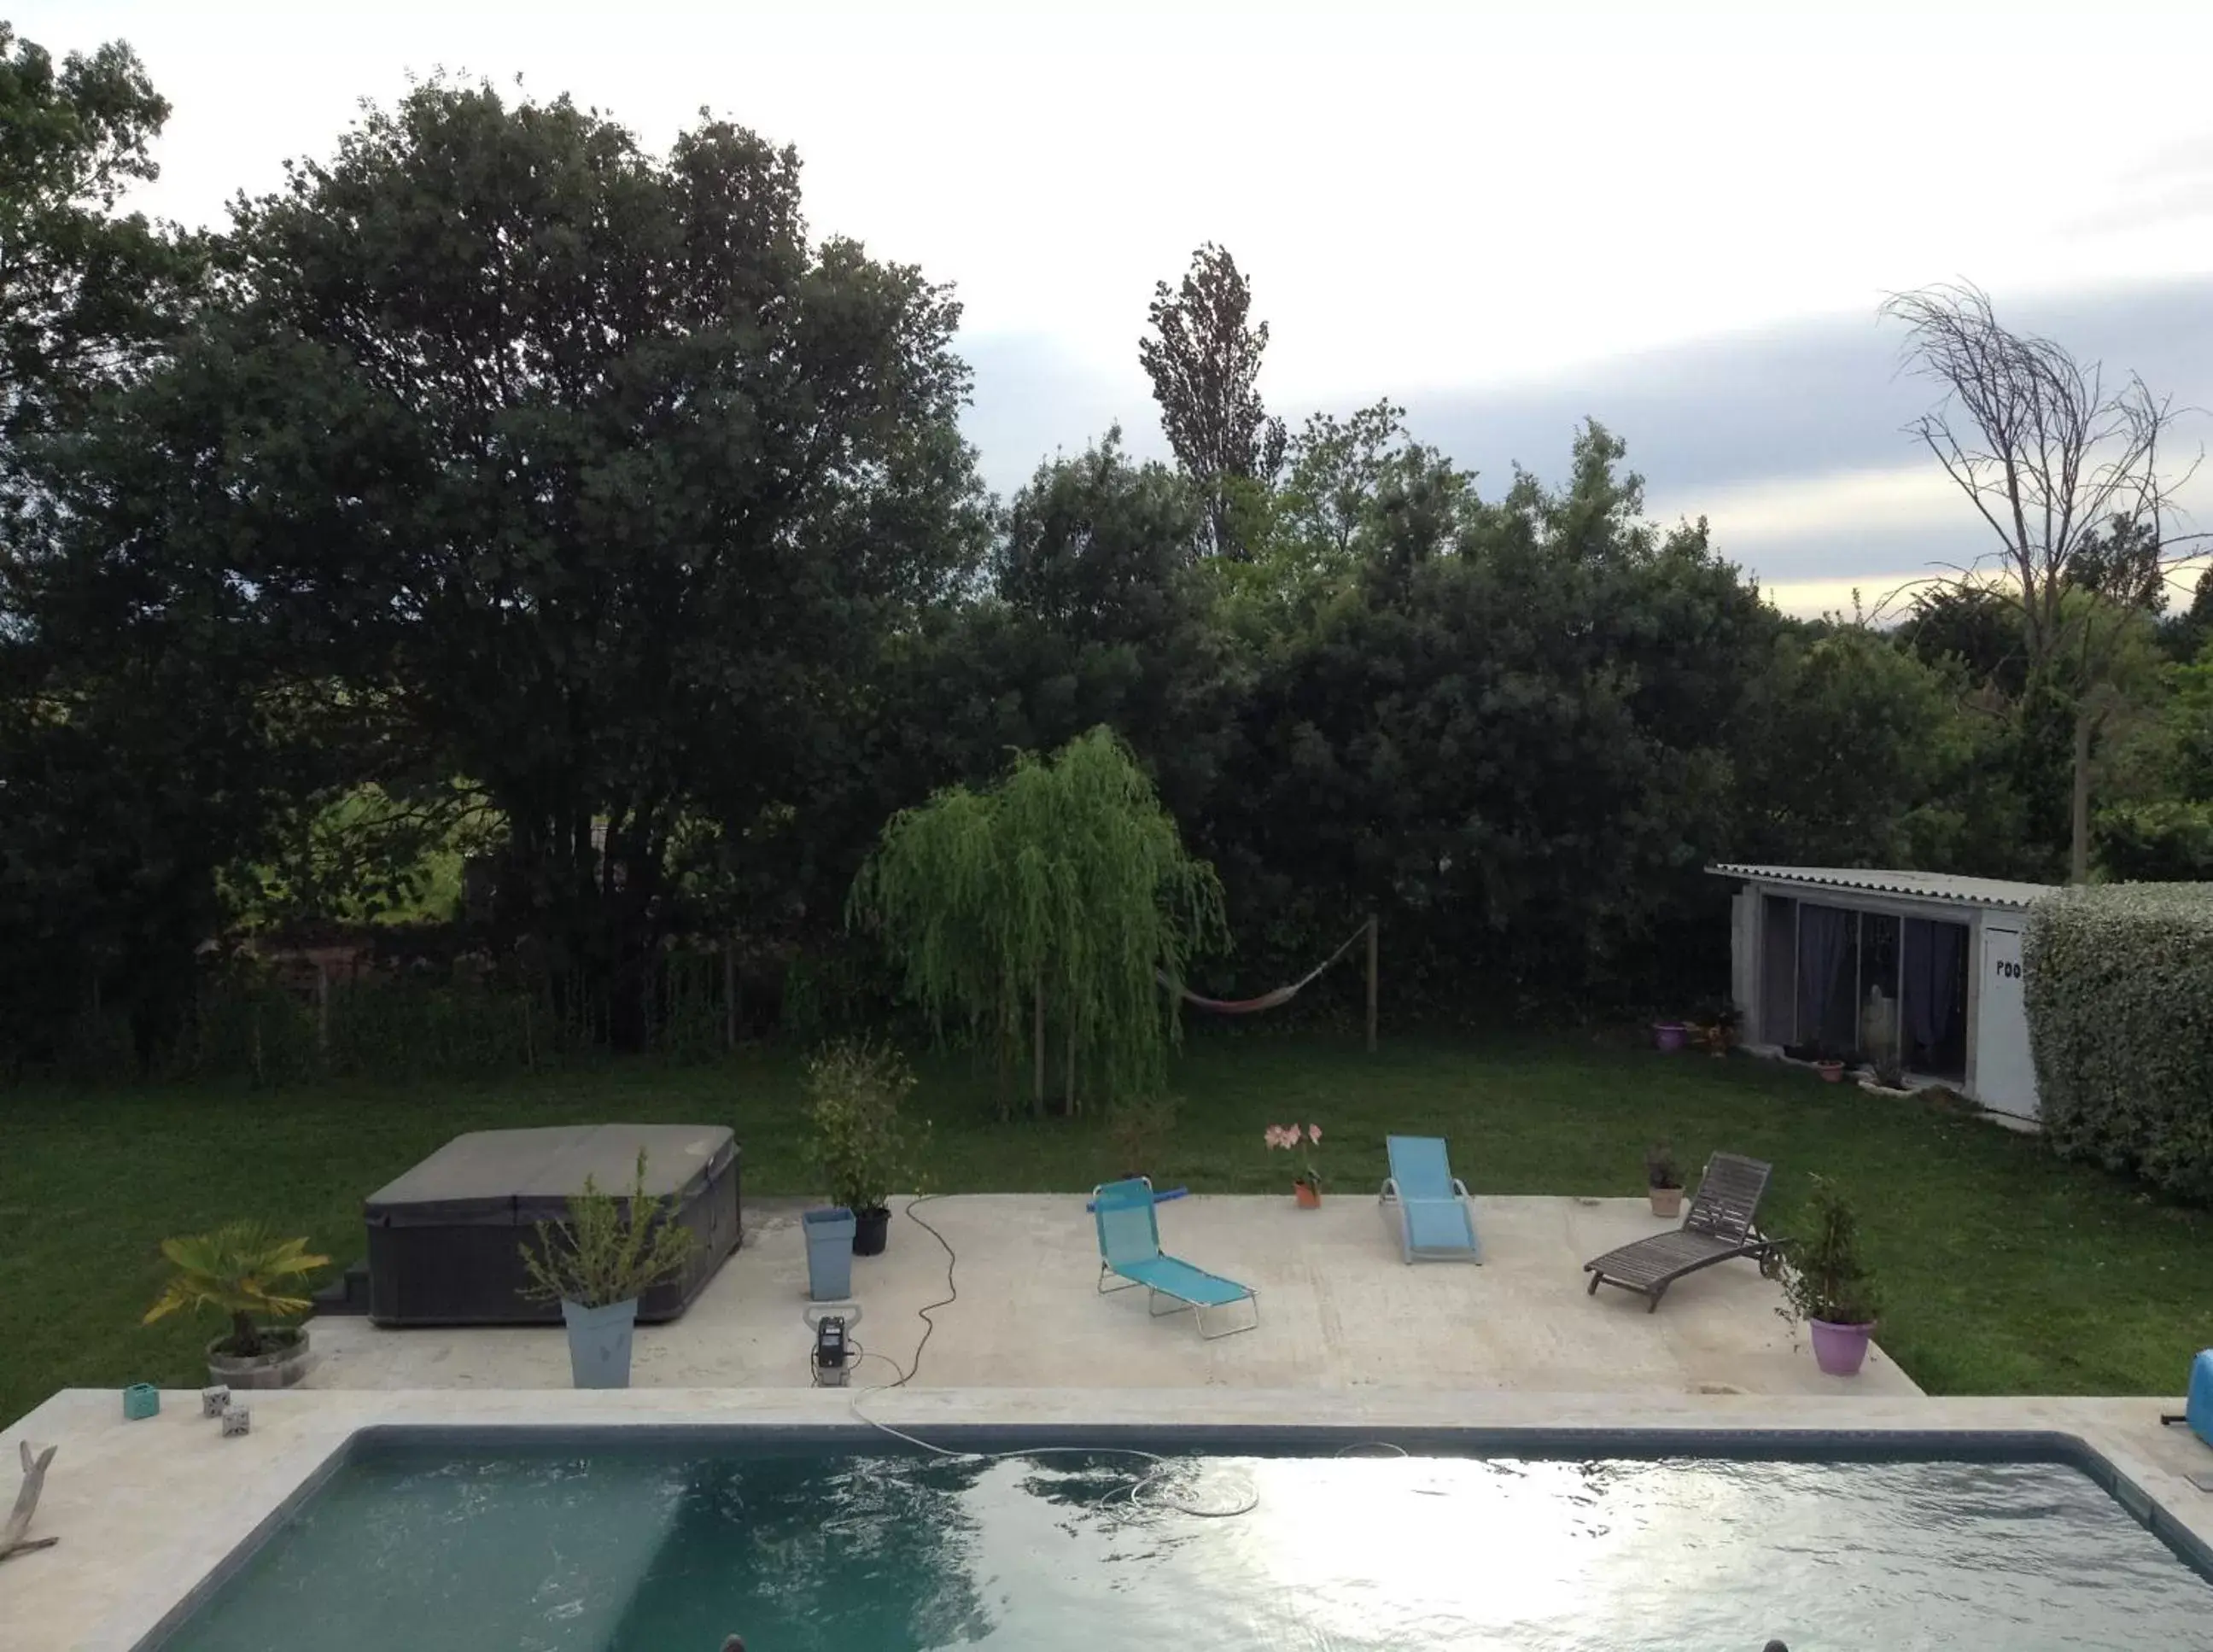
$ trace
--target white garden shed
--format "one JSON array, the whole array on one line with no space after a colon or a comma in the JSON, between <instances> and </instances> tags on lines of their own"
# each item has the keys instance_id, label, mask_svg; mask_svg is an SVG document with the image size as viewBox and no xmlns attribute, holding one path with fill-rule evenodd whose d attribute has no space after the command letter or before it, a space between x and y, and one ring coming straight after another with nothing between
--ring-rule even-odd
<instances>
[{"instance_id":1,"label":"white garden shed","mask_svg":"<svg viewBox=\"0 0 2213 1652\"><path fill-rule=\"evenodd\" d=\"M2047 885L1906 871L1718 863L1707 871L1738 881L1732 920L1732 997L1742 1011L1741 1041L1755 1052L1810 1058L1817 1054L1900 1069L1912 1082L1947 1084L1993 1111L2033 1120L2039 1108L2024 1008L2021 933L2029 906L2053 890Z\"/></svg>"}]
</instances>

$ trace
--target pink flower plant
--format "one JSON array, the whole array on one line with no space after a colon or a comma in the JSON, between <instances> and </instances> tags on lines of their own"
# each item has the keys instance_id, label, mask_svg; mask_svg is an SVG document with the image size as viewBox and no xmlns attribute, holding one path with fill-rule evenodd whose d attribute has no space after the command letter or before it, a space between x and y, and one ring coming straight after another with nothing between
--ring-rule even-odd
<instances>
[{"instance_id":1,"label":"pink flower plant","mask_svg":"<svg viewBox=\"0 0 2213 1652\"><path fill-rule=\"evenodd\" d=\"M1270 1125L1264 1130L1264 1140L1267 1148L1297 1151L1301 1154L1302 1168L1295 1176L1295 1180L1319 1187L1320 1177L1314 1165L1311 1149L1322 1139L1322 1130L1318 1124L1301 1125L1295 1123L1285 1125Z\"/></svg>"}]
</instances>

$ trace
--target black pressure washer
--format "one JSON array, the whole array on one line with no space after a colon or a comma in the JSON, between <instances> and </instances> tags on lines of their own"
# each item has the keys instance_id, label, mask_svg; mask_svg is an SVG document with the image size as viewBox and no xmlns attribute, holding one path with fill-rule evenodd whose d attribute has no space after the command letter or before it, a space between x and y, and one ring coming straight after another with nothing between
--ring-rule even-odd
<instances>
[{"instance_id":1,"label":"black pressure washer","mask_svg":"<svg viewBox=\"0 0 2213 1652\"><path fill-rule=\"evenodd\" d=\"M851 1336L851 1330L861 1320L862 1310L857 1303L841 1303L818 1308L811 1305L802 1314L814 1334L809 1361L812 1382L816 1387L843 1387L850 1385L851 1372L863 1350Z\"/></svg>"}]
</instances>

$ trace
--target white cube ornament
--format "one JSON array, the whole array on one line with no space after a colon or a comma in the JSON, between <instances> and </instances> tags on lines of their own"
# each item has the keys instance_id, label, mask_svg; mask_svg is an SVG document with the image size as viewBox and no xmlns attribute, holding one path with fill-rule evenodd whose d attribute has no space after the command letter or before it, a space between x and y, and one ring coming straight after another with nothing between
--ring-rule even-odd
<instances>
[{"instance_id":1,"label":"white cube ornament","mask_svg":"<svg viewBox=\"0 0 2213 1652\"><path fill-rule=\"evenodd\" d=\"M204 1417L221 1417L230 1401L230 1390L225 1386L218 1385L204 1388L201 1393Z\"/></svg>"},{"instance_id":2,"label":"white cube ornament","mask_svg":"<svg viewBox=\"0 0 2213 1652\"><path fill-rule=\"evenodd\" d=\"M223 1436L243 1436L250 1432L250 1411L247 1406L229 1403L222 1412L222 1433Z\"/></svg>"}]
</instances>

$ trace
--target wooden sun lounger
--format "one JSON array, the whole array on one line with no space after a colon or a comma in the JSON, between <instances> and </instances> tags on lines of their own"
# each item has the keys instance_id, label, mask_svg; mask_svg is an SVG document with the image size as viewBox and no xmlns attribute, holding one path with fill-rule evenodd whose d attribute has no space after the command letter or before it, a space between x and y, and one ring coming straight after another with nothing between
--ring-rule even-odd
<instances>
[{"instance_id":1,"label":"wooden sun lounger","mask_svg":"<svg viewBox=\"0 0 2213 1652\"><path fill-rule=\"evenodd\" d=\"M1756 1224L1758 1209L1772 1173L1771 1164L1735 1155L1718 1153L1711 1155L1680 1228L1617 1248L1584 1265L1590 1277L1588 1294L1594 1295L1602 1282L1648 1295L1648 1312L1655 1311L1668 1287L1682 1277L1717 1263L1738 1258L1755 1259L1771 1277L1778 1258L1777 1243L1761 1233Z\"/></svg>"}]
</instances>

